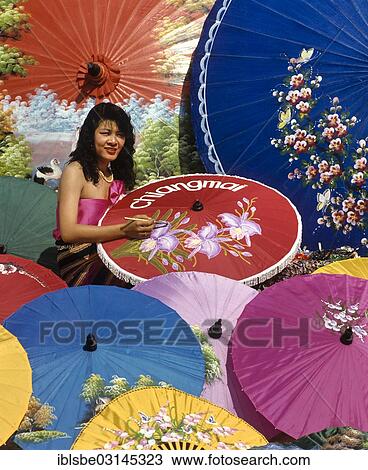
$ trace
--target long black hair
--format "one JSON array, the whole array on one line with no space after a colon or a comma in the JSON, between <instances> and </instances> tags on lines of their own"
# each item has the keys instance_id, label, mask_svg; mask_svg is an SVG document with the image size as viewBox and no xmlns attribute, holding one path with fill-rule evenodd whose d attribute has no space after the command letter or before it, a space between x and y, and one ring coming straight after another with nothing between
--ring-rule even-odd
<instances>
[{"instance_id":1,"label":"long black hair","mask_svg":"<svg viewBox=\"0 0 368 470\"><path fill-rule=\"evenodd\" d=\"M134 146L135 138L130 118L123 109L118 106L108 102L98 104L90 110L80 130L79 136L76 148L70 155L70 162L77 161L81 164L86 180L91 181L95 184L99 182L98 164L98 160L95 147L95 131L101 122L106 121L111 121L115 122L119 130L125 136L125 143L117 158L111 162L111 170L115 179L123 180L127 190L133 189L135 182L135 176L133 156L135 151Z\"/></svg>"}]
</instances>

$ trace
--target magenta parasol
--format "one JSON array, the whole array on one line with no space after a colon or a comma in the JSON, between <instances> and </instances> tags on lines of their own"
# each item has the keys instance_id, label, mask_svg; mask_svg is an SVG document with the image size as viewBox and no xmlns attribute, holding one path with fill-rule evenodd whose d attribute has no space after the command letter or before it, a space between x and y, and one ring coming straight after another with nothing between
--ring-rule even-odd
<instances>
[{"instance_id":1,"label":"magenta parasol","mask_svg":"<svg viewBox=\"0 0 368 470\"><path fill-rule=\"evenodd\" d=\"M247 305L237 324L232 337L231 357L235 375L246 401L243 405L242 418L247 415L248 397L257 410L277 429L295 438L321 431L326 428L348 426L368 432L368 341L368 281L344 275L321 274L295 277L266 289Z\"/></svg>"}]
</instances>

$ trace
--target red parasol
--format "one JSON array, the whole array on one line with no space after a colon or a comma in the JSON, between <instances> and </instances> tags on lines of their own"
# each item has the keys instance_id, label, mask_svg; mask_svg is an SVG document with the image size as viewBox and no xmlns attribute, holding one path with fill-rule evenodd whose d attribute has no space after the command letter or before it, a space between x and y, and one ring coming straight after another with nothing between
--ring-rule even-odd
<instances>
[{"instance_id":1,"label":"red parasol","mask_svg":"<svg viewBox=\"0 0 368 470\"><path fill-rule=\"evenodd\" d=\"M158 221L149 239L142 240L117 240L99 245L98 250L103 262L119 277L134 283L162 274L175 271L197 271L218 274L254 285L272 276L282 269L295 254L300 244L301 226L299 214L287 198L277 191L258 182L239 177L201 174L172 177L145 185L122 198L114 207L107 211L100 224L105 225L121 223L125 218L146 214Z\"/></svg>"},{"instance_id":2,"label":"red parasol","mask_svg":"<svg viewBox=\"0 0 368 470\"><path fill-rule=\"evenodd\" d=\"M24 78L11 77L7 82L7 88L11 94L25 95L44 84L57 93L59 98L80 102L89 96L96 97L98 101L106 98L114 102L121 102L134 93L149 100L157 94L178 101L181 91L182 80L177 80L176 74L180 73L180 60L183 60L183 53L174 45L182 42L178 34L173 34L172 28L181 24L188 15L185 6L177 8L176 2L164 0L54 0L48 3L44 0L32 0L27 3L26 10L31 16L30 21L32 28L30 33L24 34L21 40L16 42L16 46L35 58L39 64L28 68L28 76ZM198 26L181 32L192 51L196 44L190 44L190 32L196 31L193 37L198 38L204 15L199 12L192 17L192 23L198 21ZM172 67L173 60L177 62L177 67Z\"/></svg>"},{"instance_id":3,"label":"red parasol","mask_svg":"<svg viewBox=\"0 0 368 470\"><path fill-rule=\"evenodd\" d=\"M66 283L51 271L30 260L27 260L16 256L4 254L0 256L0 287L1 291L0 302L0 322L4 321L10 314L14 312L23 305L43 294L67 287Z\"/></svg>"}]
</instances>

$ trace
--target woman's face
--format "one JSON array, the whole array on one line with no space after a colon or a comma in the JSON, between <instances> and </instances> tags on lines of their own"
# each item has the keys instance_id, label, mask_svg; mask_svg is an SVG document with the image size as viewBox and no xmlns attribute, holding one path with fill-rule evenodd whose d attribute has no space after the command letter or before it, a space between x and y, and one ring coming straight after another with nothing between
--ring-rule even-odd
<instances>
[{"instance_id":1,"label":"woman's face","mask_svg":"<svg viewBox=\"0 0 368 470\"><path fill-rule=\"evenodd\" d=\"M124 146L125 142L125 138L119 129L116 123L112 121L102 121L96 129L95 132L95 148L98 158L108 163L115 160Z\"/></svg>"}]
</instances>

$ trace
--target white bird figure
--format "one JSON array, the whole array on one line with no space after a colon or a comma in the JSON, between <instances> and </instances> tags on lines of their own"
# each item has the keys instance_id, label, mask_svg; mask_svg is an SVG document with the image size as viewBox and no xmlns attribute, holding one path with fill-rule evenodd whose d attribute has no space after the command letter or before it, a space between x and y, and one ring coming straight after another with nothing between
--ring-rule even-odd
<instances>
[{"instance_id":1,"label":"white bird figure","mask_svg":"<svg viewBox=\"0 0 368 470\"><path fill-rule=\"evenodd\" d=\"M50 161L50 166L45 166L37 167L37 169L36 173L34 177L34 181L38 183L43 184L47 181L53 179L60 179L62 174L62 170L60 167L60 163L58 159L55 158Z\"/></svg>"}]
</instances>

